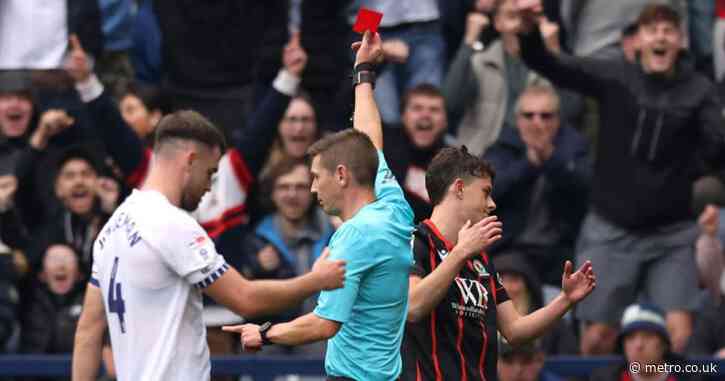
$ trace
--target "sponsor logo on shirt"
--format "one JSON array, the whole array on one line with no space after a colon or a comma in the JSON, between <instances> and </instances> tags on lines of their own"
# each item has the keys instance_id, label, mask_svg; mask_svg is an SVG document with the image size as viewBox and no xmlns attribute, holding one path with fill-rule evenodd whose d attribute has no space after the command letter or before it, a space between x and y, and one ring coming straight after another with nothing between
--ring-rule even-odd
<instances>
[{"instance_id":1,"label":"sponsor logo on shirt","mask_svg":"<svg viewBox=\"0 0 725 381\"><path fill-rule=\"evenodd\" d=\"M213 253L212 244L211 240L205 235L199 235L189 242L188 246L191 250L193 252L201 257L205 262L209 262ZM206 273L206 272L202 270L202 273Z\"/></svg>"},{"instance_id":2,"label":"sponsor logo on shirt","mask_svg":"<svg viewBox=\"0 0 725 381\"><path fill-rule=\"evenodd\" d=\"M484 285L476 280L456 277L455 280L460 297L463 303L452 302L451 306L459 316L471 318L483 319L485 316L488 304L488 292Z\"/></svg>"}]
</instances>

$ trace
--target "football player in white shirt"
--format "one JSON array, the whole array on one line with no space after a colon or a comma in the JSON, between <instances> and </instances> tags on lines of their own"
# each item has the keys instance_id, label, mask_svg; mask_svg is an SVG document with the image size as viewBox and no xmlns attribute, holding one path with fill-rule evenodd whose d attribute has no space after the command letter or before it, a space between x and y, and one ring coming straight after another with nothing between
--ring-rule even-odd
<instances>
[{"instance_id":1,"label":"football player in white shirt","mask_svg":"<svg viewBox=\"0 0 725 381\"><path fill-rule=\"evenodd\" d=\"M151 169L142 190L135 190L114 213L95 240L93 268L75 338L72 375L74 381L94 380L99 370L103 333L109 328L118 380L210 380L210 366L205 327L202 320L202 291L221 304L246 317L280 311L302 301L320 290L342 287L345 271L344 262L327 260L325 254L316 262L310 273L293 279L280 281L248 281L226 263L204 230L188 213L196 208L203 195L208 191L225 145L223 135L196 111L180 111L165 117L158 125Z\"/></svg>"}]
</instances>

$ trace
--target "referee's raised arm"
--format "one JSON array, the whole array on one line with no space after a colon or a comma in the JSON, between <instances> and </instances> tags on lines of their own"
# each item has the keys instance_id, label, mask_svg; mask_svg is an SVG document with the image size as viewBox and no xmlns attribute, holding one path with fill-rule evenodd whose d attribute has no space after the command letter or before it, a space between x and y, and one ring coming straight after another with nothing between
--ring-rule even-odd
<instances>
[{"instance_id":1,"label":"referee's raised arm","mask_svg":"<svg viewBox=\"0 0 725 381\"><path fill-rule=\"evenodd\" d=\"M383 146L383 138L381 117L373 96L375 76L374 67L382 61L383 55L381 38L379 34L366 31L363 37L362 41L353 43L352 48L356 53L355 65L353 75L355 101L353 119L353 127L358 130L368 135L376 149L382 150Z\"/></svg>"}]
</instances>

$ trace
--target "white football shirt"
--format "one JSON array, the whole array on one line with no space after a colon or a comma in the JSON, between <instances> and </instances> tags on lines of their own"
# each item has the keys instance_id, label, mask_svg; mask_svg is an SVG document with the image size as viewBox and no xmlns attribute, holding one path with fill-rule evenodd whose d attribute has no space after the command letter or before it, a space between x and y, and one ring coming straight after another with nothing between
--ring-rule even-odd
<instances>
[{"instance_id":1,"label":"white football shirt","mask_svg":"<svg viewBox=\"0 0 725 381\"><path fill-rule=\"evenodd\" d=\"M202 289L212 284L229 268L222 256L217 253L214 244L202 227L187 213L169 202L167 198L156 191L135 191L119 206L101 231L94 244L94 257L91 282L102 290L118 380L210 380L210 365L205 328L202 318Z\"/></svg>"}]
</instances>

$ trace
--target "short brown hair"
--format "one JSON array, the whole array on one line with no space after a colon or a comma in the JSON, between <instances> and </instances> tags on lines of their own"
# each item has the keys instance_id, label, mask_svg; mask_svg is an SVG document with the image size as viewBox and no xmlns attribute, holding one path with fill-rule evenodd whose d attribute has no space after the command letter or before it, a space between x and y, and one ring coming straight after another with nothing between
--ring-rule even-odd
<instances>
[{"instance_id":1,"label":"short brown hair","mask_svg":"<svg viewBox=\"0 0 725 381\"><path fill-rule=\"evenodd\" d=\"M262 178L260 176L260 187L267 196L271 195L277 181L281 177L293 172L298 166L302 166L307 167L307 163L304 159L288 157L284 157L270 166Z\"/></svg>"},{"instance_id":2,"label":"short brown hair","mask_svg":"<svg viewBox=\"0 0 725 381\"><path fill-rule=\"evenodd\" d=\"M461 147L447 147L442 149L432 160L428 167L425 180L428 193L432 205L436 206L444 199L447 189L455 180L459 178L466 181L474 177L479 178L489 178L493 181L495 176L495 172L491 164L481 158L475 156L468 152L467 147L463 146Z\"/></svg>"},{"instance_id":3,"label":"short brown hair","mask_svg":"<svg viewBox=\"0 0 725 381\"><path fill-rule=\"evenodd\" d=\"M260 177L260 185L259 187L260 191L257 196L259 204L262 208L262 212L271 212L275 210L275 206L271 199L277 183L278 179L283 176L290 174L300 166L308 168L307 163L303 158L282 157L282 158L273 163Z\"/></svg>"},{"instance_id":4,"label":"short brown hair","mask_svg":"<svg viewBox=\"0 0 725 381\"><path fill-rule=\"evenodd\" d=\"M643 8L638 17L636 23L639 27L660 21L671 22L678 28L681 26L681 18L679 14L675 9L668 5L662 4L649 4Z\"/></svg>"},{"instance_id":5,"label":"short brown hair","mask_svg":"<svg viewBox=\"0 0 725 381\"><path fill-rule=\"evenodd\" d=\"M226 142L222 132L208 120L198 112L190 110L181 110L165 116L161 119L155 132L154 150L158 150L161 145L167 141L174 139L188 140L201 143L211 148L219 148L223 153L226 148Z\"/></svg>"},{"instance_id":6,"label":"short brown hair","mask_svg":"<svg viewBox=\"0 0 725 381\"><path fill-rule=\"evenodd\" d=\"M442 99L445 105L445 99L439 88L429 83L421 83L407 90L403 95L400 106L400 113L404 112L410 100L415 96L425 96L434 98L438 98Z\"/></svg>"},{"instance_id":7,"label":"short brown hair","mask_svg":"<svg viewBox=\"0 0 725 381\"><path fill-rule=\"evenodd\" d=\"M369 137L365 133L352 129L347 129L320 139L307 149L308 155L312 158L320 154L320 162L325 169L334 172L337 165L343 165L351 171L352 175L359 184L363 186L373 186L374 184L378 166L378 157L376 149Z\"/></svg>"}]
</instances>

